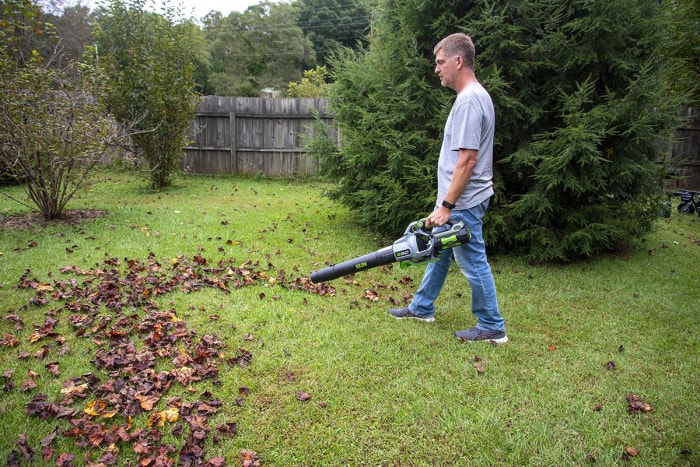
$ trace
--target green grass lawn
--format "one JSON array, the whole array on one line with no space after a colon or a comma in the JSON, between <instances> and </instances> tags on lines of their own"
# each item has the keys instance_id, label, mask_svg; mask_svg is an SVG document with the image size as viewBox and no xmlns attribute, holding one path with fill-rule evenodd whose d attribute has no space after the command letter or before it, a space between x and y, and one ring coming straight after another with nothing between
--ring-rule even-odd
<instances>
[{"instance_id":1,"label":"green grass lawn","mask_svg":"<svg viewBox=\"0 0 700 467\"><path fill-rule=\"evenodd\" d=\"M454 267L439 301L435 323L398 321L386 315L387 308L407 301L422 277L423 267L371 269L318 290L305 281L311 271L382 248L388 241L369 235L347 210L324 197L325 183L242 178L190 177L177 179L174 186L158 193L146 189L147 182L129 175L108 172L70 204L69 209L100 209L107 215L71 225L63 223L36 224L32 229L0 229L0 380L1 462L11 458L30 465L56 465L62 454L73 454L75 466L115 458L118 465L135 464L161 446L166 457L176 461L197 432L210 465L241 465L243 450L255 450L262 465L578 465L583 464L700 465L700 325L700 219L675 213L637 248L598 259L567 264L531 265L522 259L505 256L491 258L510 343L498 347L485 343L460 344L452 332L474 325L467 283ZM157 356L151 375L172 370L174 357L192 349L202 336L216 336L221 343L211 357L219 373L185 385L175 381L152 408L129 418L122 413L93 417L104 432L124 426L127 439L109 445L100 438L82 443L70 434L72 417L26 415L27 406L42 393L48 402L61 400L70 383L91 372L101 383L128 379L92 362L113 343L131 341L142 350L157 331L130 332L119 340L113 332L139 325L155 309L186 325L188 334L176 342L174 353ZM71 321L88 314L66 308L74 298L54 299L49 292L45 306L30 304L37 290L19 287L22 276L57 290L62 283L82 291L97 284L98 272L118 268L127 279L127 264L150 262L164 275L204 257L208 268L252 270L252 285L233 287L233 273L222 273L230 294L215 286L185 293L180 284L171 292L145 299L117 316L101 305L80 333ZM193 428L193 415L184 408L216 400L199 432ZM82 415L99 397L92 386L69 406ZM149 417L177 406L180 419L148 427ZM0 196L0 218L27 211ZM652 410L630 412L629 394L638 395ZM42 461L42 441L58 427L50 449ZM56 321L54 332L35 340L50 318ZM135 453L145 434L159 442ZM236 423L236 434L215 429L226 424ZM99 322L113 331L111 339L100 333ZM16 197L23 197L20 188L2 188ZM232 359L248 352L247 366ZM51 373L49 362L59 362L60 374ZM117 329L118 317L131 324Z\"/></svg>"}]
</instances>

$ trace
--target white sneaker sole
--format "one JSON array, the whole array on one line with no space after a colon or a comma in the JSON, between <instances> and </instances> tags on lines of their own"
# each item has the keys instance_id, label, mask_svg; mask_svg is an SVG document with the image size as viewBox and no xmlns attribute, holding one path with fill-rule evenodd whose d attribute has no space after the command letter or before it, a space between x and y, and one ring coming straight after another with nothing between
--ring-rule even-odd
<instances>
[{"instance_id":1,"label":"white sneaker sole","mask_svg":"<svg viewBox=\"0 0 700 467\"><path fill-rule=\"evenodd\" d=\"M462 342L466 342L470 343L477 342L489 342L495 345L503 344L508 342L508 337L506 336L496 339L487 339L469 340L465 338L456 336L455 337Z\"/></svg>"},{"instance_id":2,"label":"white sneaker sole","mask_svg":"<svg viewBox=\"0 0 700 467\"><path fill-rule=\"evenodd\" d=\"M424 318L413 316L409 316L399 317L395 316L393 317L399 320L406 319L411 319L420 321L428 323L436 321L434 317Z\"/></svg>"}]
</instances>

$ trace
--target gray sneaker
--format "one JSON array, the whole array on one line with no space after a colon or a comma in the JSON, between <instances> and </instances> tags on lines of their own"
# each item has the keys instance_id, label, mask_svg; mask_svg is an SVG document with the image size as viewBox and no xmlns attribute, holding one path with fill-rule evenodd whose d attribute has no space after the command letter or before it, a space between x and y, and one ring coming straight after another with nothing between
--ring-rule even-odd
<instances>
[{"instance_id":1,"label":"gray sneaker","mask_svg":"<svg viewBox=\"0 0 700 467\"><path fill-rule=\"evenodd\" d=\"M456 331L455 336L463 342L482 341L489 341L495 344L502 344L508 341L505 331L498 331L494 332L481 330L475 327L466 330Z\"/></svg>"},{"instance_id":2,"label":"gray sneaker","mask_svg":"<svg viewBox=\"0 0 700 467\"><path fill-rule=\"evenodd\" d=\"M392 308L388 310L389 314L398 319L405 319L407 318L414 319L425 322L434 322L435 320L434 316L428 316L424 317L418 316L412 313L409 308L405 307L406 308Z\"/></svg>"}]
</instances>

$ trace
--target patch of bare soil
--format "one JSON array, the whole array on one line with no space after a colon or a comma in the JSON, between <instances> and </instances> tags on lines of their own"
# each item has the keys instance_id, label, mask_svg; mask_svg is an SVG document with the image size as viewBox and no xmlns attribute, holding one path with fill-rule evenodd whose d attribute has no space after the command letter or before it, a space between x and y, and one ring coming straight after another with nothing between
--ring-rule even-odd
<instances>
[{"instance_id":1,"label":"patch of bare soil","mask_svg":"<svg viewBox=\"0 0 700 467\"><path fill-rule=\"evenodd\" d=\"M31 229L38 226L43 226L60 224L67 225L77 225L88 220L104 217L109 213L103 210L89 209L79 209L77 210L66 210L60 218L48 221L44 219L40 213L29 213L5 216L0 218L0 228L5 229L14 230Z\"/></svg>"}]
</instances>

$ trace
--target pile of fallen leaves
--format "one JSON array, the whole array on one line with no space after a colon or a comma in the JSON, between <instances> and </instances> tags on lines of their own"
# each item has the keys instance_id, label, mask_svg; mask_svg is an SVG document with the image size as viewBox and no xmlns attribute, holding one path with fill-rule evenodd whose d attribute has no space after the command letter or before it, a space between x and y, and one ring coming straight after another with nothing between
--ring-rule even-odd
<instances>
[{"instance_id":1,"label":"pile of fallen leaves","mask_svg":"<svg viewBox=\"0 0 700 467\"><path fill-rule=\"evenodd\" d=\"M222 341L215 335L198 335L180 319L175 308L163 310L153 298L178 290L188 293L210 287L227 294L232 290L249 285L268 284L324 295L335 295L332 286L311 283L307 277L289 278L282 269L275 277L270 276L271 264L264 270L250 261L236 267L232 258L212 265L199 254L190 259L178 256L164 268L151 254L146 261L105 258L104 268L86 270L73 266L61 268L61 279L45 284L32 277L29 269L20 278L18 287L37 291L28 306L53 306L42 323L36 324L28 339L33 352L21 349L21 340L10 332L1 341L6 348L19 348L18 358L44 360L50 355L60 356L70 351L67 337L57 331L60 321L67 323L78 338L89 339L97 348L91 360L95 370L63 381L63 389L53 398L39 392L24 408L28 416L61 421L62 425L46 435L38 447L29 445L26 434L20 434L15 449L7 455L7 465L19 465L22 458L31 464L38 455L44 463L52 461L61 466L77 464L96 466L118 465L120 452L132 450L141 466L196 465L225 466L225 459L220 456L206 458L205 442L209 437L217 444L221 437L236 435L236 421L228 421L212 429L208 420L224 403L207 390L189 402L178 396L168 396L171 387L179 385L190 394L197 394L196 383L205 379L219 385L219 365L246 366L252 361L252 353L240 347L233 357L226 358ZM57 436L71 438L84 459L70 452L55 452L53 445ZM36 388L39 372L31 371L18 389L27 392ZM12 369L1 375L5 393L17 390ZM244 450L239 461L244 465L260 465L255 451ZM43 365L48 373L57 378L61 376L60 361L51 361ZM21 332L25 326L18 312L10 312L6 318ZM164 442L165 426L181 442L178 446Z\"/></svg>"}]
</instances>

